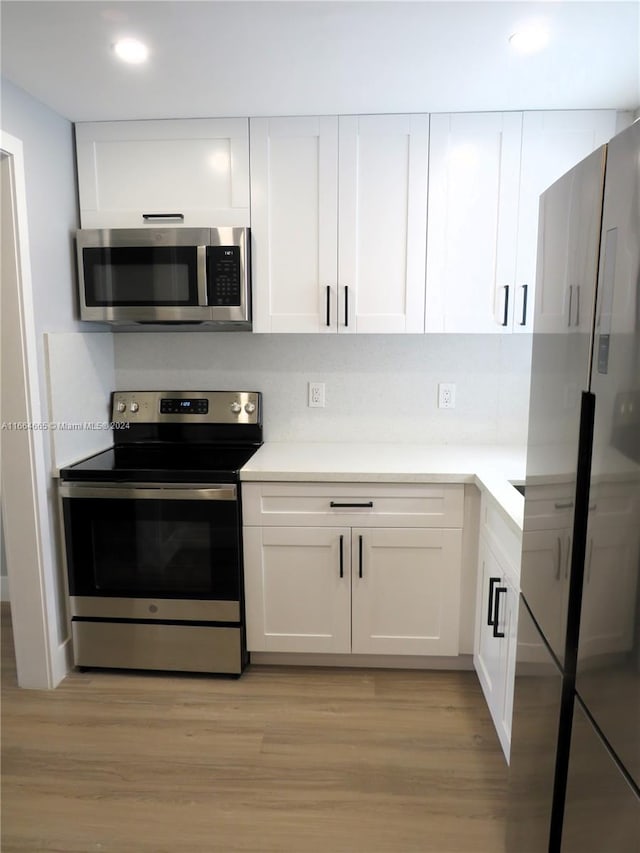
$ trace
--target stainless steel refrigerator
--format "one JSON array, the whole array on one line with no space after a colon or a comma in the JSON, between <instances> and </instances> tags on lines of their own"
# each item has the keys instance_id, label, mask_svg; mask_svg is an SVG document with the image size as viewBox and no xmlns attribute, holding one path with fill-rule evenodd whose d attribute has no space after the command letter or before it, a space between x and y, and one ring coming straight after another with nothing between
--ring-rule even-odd
<instances>
[{"instance_id":1,"label":"stainless steel refrigerator","mask_svg":"<svg viewBox=\"0 0 640 853\"><path fill-rule=\"evenodd\" d=\"M640 849L640 123L636 122L559 179L541 196L520 597L506 850L510 853L632 853Z\"/></svg>"}]
</instances>

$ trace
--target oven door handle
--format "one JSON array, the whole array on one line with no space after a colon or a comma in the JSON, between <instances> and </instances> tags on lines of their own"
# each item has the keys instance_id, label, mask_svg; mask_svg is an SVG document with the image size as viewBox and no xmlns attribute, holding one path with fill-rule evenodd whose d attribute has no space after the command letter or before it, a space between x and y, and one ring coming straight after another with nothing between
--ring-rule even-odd
<instances>
[{"instance_id":1,"label":"oven door handle","mask_svg":"<svg viewBox=\"0 0 640 853\"><path fill-rule=\"evenodd\" d=\"M194 500L202 500L235 501L237 497L237 489L235 485L215 485L157 484L99 484L61 483L59 489L61 498L118 499L128 499L137 500L141 499Z\"/></svg>"}]
</instances>

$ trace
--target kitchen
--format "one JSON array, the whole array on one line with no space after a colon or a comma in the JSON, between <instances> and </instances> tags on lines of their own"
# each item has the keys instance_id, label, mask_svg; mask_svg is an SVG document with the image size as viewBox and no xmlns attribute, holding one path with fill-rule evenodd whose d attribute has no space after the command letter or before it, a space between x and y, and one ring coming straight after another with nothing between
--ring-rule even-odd
<instances>
[{"instance_id":1,"label":"kitchen","mask_svg":"<svg viewBox=\"0 0 640 853\"><path fill-rule=\"evenodd\" d=\"M380 78L379 53L371 60L378 76L352 80L350 54L334 47L331 56L346 64L337 80L351 79L354 90L336 84L331 91L323 74L312 78L306 92L293 86L286 101L265 86L260 103L254 81L212 112L206 87L198 91L207 104L183 114L177 96L170 106L156 102L164 89L145 90L144 109L134 97L136 113L117 113L117 99L102 98L99 107L89 88L91 110L80 115L60 105L54 113L8 84L3 94L3 129L25 140L25 158L46 137L46 150L37 161L43 183L31 188L28 203L31 245L38 233L38 250L31 255L40 404L46 413L43 422L107 421L106 399L113 388L251 388L258 385L265 398L265 437L268 442L379 441L421 444L427 432L430 444L492 444L525 445L528 398L528 336L487 334L383 336L259 335L109 334L100 326L86 333L73 306L73 264L69 235L77 226L70 120L185 118L191 115L294 115L399 111L469 111L459 79L448 93L414 94L396 78L393 93L379 83L376 98L371 98L369 80ZM25 683L54 685L65 674L65 658L56 655L66 630L60 571L52 544L50 554L43 550L44 578L20 576L29 590L42 589L49 622L40 636L28 636L26 649L47 648L58 663L48 671L39 660L26 660ZM47 472L107 446L103 435L61 431L42 447ZM437 387L440 382L456 383L456 409L443 411L436 407ZM321 409L307 407L307 382L325 382L327 404ZM588 104L554 100L512 104L511 109L582 106ZM587 105L627 110L637 105L602 94ZM35 632L32 600L27 599L23 617L15 621ZM55 501L50 497L48 541L55 541ZM46 103L36 81L25 77L23 86ZM20 614L20 589L13 589L11 609ZM337 6L323 24L333 36ZM506 93L499 93L492 107L504 109ZM486 99L473 102L472 109L491 109ZM33 39L43 52L51 48L47 40ZM305 38L293 39L298 53ZM232 96L226 79L225 98ZM55 14L48 25L57 29ZM293 12L285 10L288 26ZM252 44L260 58L260 45Z\"/></svg>"}]
</instances>

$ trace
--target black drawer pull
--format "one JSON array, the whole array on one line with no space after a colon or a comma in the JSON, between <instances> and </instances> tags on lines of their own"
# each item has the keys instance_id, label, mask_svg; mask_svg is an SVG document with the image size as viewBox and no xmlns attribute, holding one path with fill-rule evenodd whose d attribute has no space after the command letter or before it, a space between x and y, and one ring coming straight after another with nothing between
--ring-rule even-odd
<instances>
[{"instance_id":1,"label":"black drawer pull","mask_svg":"<svg viewBox=\"0 0 640 853\"><path fill-rule=\"evenodd\" d=\"M488 626L493 626L495 621L494 612L494 585L501 582L501 577L491 577L489 580L489 591L488 602L487 623Z\"/></svg>"},{"instance_id":2,"label":"black drawer pull","mask_svg":"<svg viewBox=\"0 0 640 853\"><path fill-rule=\"evenodd\" d=\"M504 310L502 326L508 326L508 319L509 297L509 285L504 287L505 293Z\"/></svg>"},{"instance_id":3,"label":"black drawer pull","mask_svg":"<svg viewBox=\"0 0 640 853\"><path fill-rule=\"evenodd\" d=\"M507 588L502 586L495 588L495 605L493 629L493 638L504 638L505 634L504 631L498 631L499 619L499 607L500 595L507 592Z\"/></svg>"},{"instance_id":4,"label":"black drawer pull","mask_svg":"<svg viewBox=\"0 0 640 853\"><path fill-rule=\"evenodd\" d=\"M331 501L329 506L332 508L373 508L373 501L363 502L350 503L346 503Z\"/></svg>"},{"instance_id":5,"label":"black drawer pull","mask_svg":"<svg viewBox=\"0 0 640 853\"><path fill-rule=\"evenodd\" d=\"M522 318L520 324L522 326L526 326L527 318L527 312L528 290L528 285L522 285L523 293L523 307Z\"/></svg>"},{"instance_id":6,"label":"black drawer pull","mask_svg":"<svg viewBox=\"0 0 640 853\"><path fill-rule=\"evenodd\" d=\"M361 534L359 537L359 578L363 578L363 537Z\"/></svg>"},{"instance_id":7,"label":"black drawer pull","mask_svg":"<svg viewBox=\"0 0 640 853\"><path fill-rule=\"evenodd\" d=\"M143 213L142 218L147 221L166 220L171 220L184 221L184 214L180 213Z\"/></svg>"}]
</instances>

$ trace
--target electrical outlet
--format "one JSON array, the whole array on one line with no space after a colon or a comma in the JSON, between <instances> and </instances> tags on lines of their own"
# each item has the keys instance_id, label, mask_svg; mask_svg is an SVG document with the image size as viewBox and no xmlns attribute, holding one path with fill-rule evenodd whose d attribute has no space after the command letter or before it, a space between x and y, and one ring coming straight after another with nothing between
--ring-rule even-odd
<instances>
[{"instance_id":1,"label":"electrical outlet","mask_svg":"<svg viewBox=\"0 0 640 853\"><path fill-rule=\"evenodd\" d=\"M438 383L438 408L455 408L456 385L453 383Z\"/></svg>"},{"instance_id":2,"label":"electrical outlet","mask_svg":"<svg viewBox=\"0 0 640 853\"><path fill-rule=\"evenodd\" d=\"M325 407L325 384L321 382L309 382L308 389L308 407Z\"/></svg>"}]
</instances>

